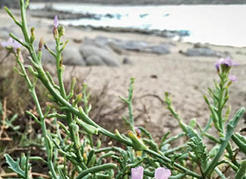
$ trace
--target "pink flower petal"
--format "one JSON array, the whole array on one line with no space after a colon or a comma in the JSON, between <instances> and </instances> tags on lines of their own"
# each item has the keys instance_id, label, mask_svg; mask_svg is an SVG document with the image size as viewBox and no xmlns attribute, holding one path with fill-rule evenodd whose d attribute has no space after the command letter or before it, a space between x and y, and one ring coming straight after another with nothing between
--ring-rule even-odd
<instances>
[{"instance_id":1,"label":"pink flower petal","mask_svg":"<svg viewBox=\"0 0 246 179\"><path fill-rule=\"evenodd\" d=\"M54 18L54 28L58 28L59 22L58 21L58 17L57 14Z\"/></svg>"},{"instance_id":2,"label":"pink flower petal","mask_svg":"<svg viewBox=\"0 0 246 179\"><path fill-rule=\"evenodd\" d=\"M131 179L143 179L144 169L142 166L138 166L140 167L132 168L131 171Z\"/></svg>"},{"instance_id":3,"label":"pink flower petal","mask_svg":"<svg viewBox=\"0 0 246 179\"><path fill-rule=\"evenodd\" d=\"M215 65L215 66L217 70L218 71L221 65L226 65L224 66L230 67L238 65L237 63L233 62L231 58L229 57L225 58L222 58L217 61Z\"/></svg>"},{"instance_id":4,"label":"pink flower petal","mask_svg":"<svg viewBox=\"0 0 246 179\"><path fill-rule=\"evenodd\" d=\"M14 40L15 39L9 38L8 41L1 42L1 46L4 47L10 47L14 49L15 51L16 49L21 47L21 44Z\"/></svg>"},{"instance_id":5,"label":"pink flower petal","mask_svg":"<svg viewBox=\"0 0 246 179\"><path fill-rule=\"evenodd\" d=\"M168 179L171 175L171 171L168 169L161 167L160 167L155 170L155 174L154 178L157 179Z\"/></svg>"},{"instance_id":6,"label":"pink flower petal","mask_svg":"<svg viewBox=\"0 0 246 179\"><path fill-rule=\"evenodd\" d=\"M234 75L229 75L229 77L228 77L230 81L234 82L237 81L237 77Z\"/></svg>"}]
</instances>

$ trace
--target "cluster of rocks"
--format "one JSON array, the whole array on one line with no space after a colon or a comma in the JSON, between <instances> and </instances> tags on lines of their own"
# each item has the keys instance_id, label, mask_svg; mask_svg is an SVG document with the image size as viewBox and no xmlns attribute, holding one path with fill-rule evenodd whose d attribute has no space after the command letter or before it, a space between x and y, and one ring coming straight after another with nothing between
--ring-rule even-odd
<instances>
[{"instance_id":1,"label":"cluster of rocks","mask_svg":"<svg viewBox=\"0 0 246 179\"><path fill-rule=\"evenodd\" d=\"M95 44L84 43L79 46L80 47L74 46L68 46L64 49L63 54L63 64L66 65L70 65L91 66L104 66L102 65L114 67L120 66L123 62L122 58L112 50L108 48L102 48L95 45ZM43 53L43 61L46 63L55 63L54 57L46 50L44 50ZM53 42L48 42L47 45L51 50L55 50L55 43Z\"/></svg>"},{"instance_id":2,"label":"cluster of rocks","mask_svg":"<svg viewBox=\"0 0 246 179\"><path fill-rule=\"evenodd\" d=\"M98 26L84 25L81 25L77 26L77 27L85 29L100 30L100 31L113 32L117 32L136 33L140 34L153 35L171 39L177 37L181 39L183 37L188 36L190 35L189 31L185 30L160 30L144 29L129 27L118 27L100 26L96 27Z\"/></svg>"},{"instance_id":3,"label":"cluster of rocks","mask_svg":"<svg viewBox=\"0 0 246 179\"><path fill-rule=\"evenodd\" d=\"M192 48L189 48L185 51L180 50L179 52L184 55L192 57L196 56L211 57L225 57L230 56L230 53L226 51L224 52L214 50L209 47L209 46L198 43L194 44Z\"/></svg>"},{"instance_id":4,"label":"cluster of rocks","mask_svg":"<svg viewBox=\"0 0 246 179\"><path fill-rule=\"evenodd\" d=\"M34 17L42 18L53 19L56 15L58 16L60 20L77 19L85 18L90 19L99 19L99 18L96 14L86 13L69 13L71 12L57 10L52 8L52 6L48 6L47 8L41 9L30 10L30 14Z\"/></svg>"},{"instance_id":5,"label":"cluster of rocks","mask_svg":"<svg viewBox=\"0 0 246 179\"><path fill-rule=\"evenodd\" d=\"M131 64L131 61L126 57L122 57L123 51L134 51L151 53L160 54L166 54L171 53L169 49L171 45L167 44L163 44L155 45L142 41L125 41L117 39L109 38L99 36L94 39L87 38L83 39L83 43L78 46L77 45L71 46L67 46L63 52L63 63L66 65L94 66L104 66L102 65L116 67L122 64ZM46 49L43 53L44 62L49 63L53 63L55 62L54 58ZM55 49L55 42L48 42L47 45L51 50Z\"/></svg>"},{"instance_id":6,"label":"cluster of rocks","mask_svg":"<svg viewBox=\"0 0 246 179\"><path fill-rule=\"evenodd\" d=\"M95 44L102 47L107 46L111 48L117 52L121 52L122 50L133 51L144 52L148 53L161 54L168 54L170 53L170 49L172 45L172 44L163 43L161 44L151 44L145 41L127 40L121 40L114 38L110 38L99 36L93 40Z\"/></svg>"}]
</instances>

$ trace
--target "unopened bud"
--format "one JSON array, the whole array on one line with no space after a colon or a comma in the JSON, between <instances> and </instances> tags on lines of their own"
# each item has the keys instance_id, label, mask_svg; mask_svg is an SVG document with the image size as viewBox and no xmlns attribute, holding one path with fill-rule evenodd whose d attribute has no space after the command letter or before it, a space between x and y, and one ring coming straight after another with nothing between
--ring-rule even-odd
<instances>
[{"instance_id":1,"label":"unopened bud","mask_svg":"<svg viewBox=\"0 0 246 179\"><path fill-rule=\"evenodd\" d=\"M64 35L65 35L65 28L64 27L60 25L58 28L58 32L60 37Z\"/></svg>"},{"instance_id":2,"label":"unopened bud","mask_svg":"<svg viewBox=\"0 0 246 179\"><path fill-rule=\"evenodd\" d=\"M43 37L41 37L39 42L39 46L38 51L41 51L44 44L44 40Z\"/></svg>"},{"instance_id":3,"label":"unopened bud","mask_svg":"<svg viewBox=\"0 0 246 179\"><path fill-rule=\"evenodd\" d=\"M77 104L81 101L82 97L82 93L79 93L76 97L75 102L73 103Z\"/></svg>"},{"instance_id":4,"label":"unopened bud","mask_svg":"<svg viewBox=\"0 0 246 179\"><path fill-rule=\"evenodd\" d=\"M34 34L35 28L33 26L31 29L31 35L30 42L33 43L35 39L35 32Z\"/></svg>"},{"instance_id":5,"label":"unopened bud","mask_svg":"<svg viewBox=\"0 0 246 179\"><path fill-rule=\"evenodd\" d=\"M132 141L135 149L141 151L147 149L147 148L141 139L138 138L132 131L128 131L128 135L129 137Z\"/></svg>"},{"instance_id":6,"label":"unopened bud","mask_svg":"<svg viewBox=\"0 0 246 179\"><path fill-rule=\"evenodd\" d=\"M58 30L55 26L53 29L53 33L55 39L56 38L58 37Z\"/></svg>"},{"instance_id":7,"label":"unopened bud","mask_svg":"<svg viewBox=\"0 0 246 179\"><path fill-rule=\"evenodd\" d=\"M17 55L18 60L22 63L24 63L23 57L21 51L21 49L19 48L16 49Z\"/></svg>"}]
</instances>

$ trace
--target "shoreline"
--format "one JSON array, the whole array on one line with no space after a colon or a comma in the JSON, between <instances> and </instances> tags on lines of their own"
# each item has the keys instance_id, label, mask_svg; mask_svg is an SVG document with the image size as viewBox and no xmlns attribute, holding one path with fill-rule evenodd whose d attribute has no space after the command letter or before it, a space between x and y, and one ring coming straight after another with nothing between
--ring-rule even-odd
<instances>
[{"instance_id":1,"label":"shoreline","mask_svg":"<svg viewBox=\"0 0 246 179\"><path fill-rule=\"evenodd\" d=\"M246 40L241 39L241 35L242 31L246 29L246 26L238 24L238 15L244 12L246 6L240 6L230 7L222 6L218 7L214 6L211 8L211 12L208 18L216 18L212 21L202 22L200 20L207 18L203 15L199 15L199 12L204 12L203 14L210 10L210 6L202 6L197 9L199 10L194 10L194 17L192 21L191 15L184 15L197 7L194 7L170 6L166 8L162 6L158 7L151 7L144 11L140 10L141 6L132 8L130 7L124 11L125 7L118 7L111 11L110 10L111 6L106 6L104 9L99 6L84 6L64 4L62 5L50 5L50 8L41 10L32 10L32 15L40 18L43 17L51 19L57 14L63 25L76 26L74 27L80 26L85 29L92 29L113 32L135 32L143 34L152 34L169 38L176 38L177 40L184 37L184 41L191 42L200 42L226 46L245 47ZM239 12L234 15L226 15L229 10ZM223 20L216 12L226 13L224 18ZM33 6L32 8L43 8L45 4ZM224 27L231 26L232 26L229 31L224 31ZM159 9L160 13L155 16L155 9ZM208 27L214 27L216 31L211 31ZM224 19L232 20L230 24ZM78 10L69 10L78 7ZM238 29L237 27L241 27L241 32ZM193 22L194 20L194 25L189 25ZM175 13L177 9L179 13ZM65 9L61 10L63 6ZM130 21L132 17L133 21Z\"/></svg>"},{"instance_id":2,"label":"shoreline","mask_svg":"<svg viewBox=\"0 0 246 179\"><path fill-rule=\"evenodd\" d=\"M79 31L86 31L84 32L92 31L97 33L101 33L101 32L117 34L119 33L122 34L130 34L137 35L141 36L141 35L145 36L161 38L165 41L167 40L176 43L186 44L190 46L191 45L195 45L193 44L199 43L213 47L218 48L225 48L242 49L242 50L246 49L246 46L238 46L228 45L224 45L209 43L194 42L173 40L172 37L168 37L164 35L160 35L157 33L164 32L170 32L176 35L178 31L174 30L153 30L147 31L143 29L126 28L116 27L118 28L110 27L96 27L88 25L85 26L81 25L77 26L73 25L63 25L67 28L75 29ZM53 18L54 16L46 18L44 18L32 14L32 11L36 11L34 10L30 10L29 13L35 21L39 21L39 20L43 21L47 24L52 24L53 22ZM2 9L0 9L0 13L1 13L0 17L1 19L1 15L7 15L5 11ZM15 15L19 15L19 11L17 11L14 9L12 9ZM56 10L55 11L62 13L64 12L57 10ZM45 14L43 13L45 17L46 15ZM73 13L68 13L71 14Z\"/></svg>"}]
</instances>

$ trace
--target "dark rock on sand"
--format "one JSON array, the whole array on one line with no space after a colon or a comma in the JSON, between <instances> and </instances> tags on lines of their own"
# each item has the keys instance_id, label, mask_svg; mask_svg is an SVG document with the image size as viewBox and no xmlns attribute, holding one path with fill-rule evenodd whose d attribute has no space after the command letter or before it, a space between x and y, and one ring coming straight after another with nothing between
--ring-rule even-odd
<instances>
[{"instance_id":1,"label":"dark rock on sand","mask_svg":"<svg viewBox=\"0 0 246 179\"><path fill-rule=\"evenodd\" d=\"M122 63L126 65L132 65L134 63L128 58L126 57L124 58Z\"/></svg>"},{"instance_id":2,"label":"dark rock on sand","mask_svg":"<svg viewBox=\"0 0 246 179\"><path fill-rule=\"evenodd\" d=\"M184 52L181 51L181 53L187 56L202 56L213 57L217 57L221 56L220 53L217 52L209 48L188 48L190 49L186 49L188 50Z\"/></svg>"},{"instance_id":3,"label":"dark rock on sand","mask_svg":"<svg viewBox=\"0 0 246 179\"><path fill-rule=\"evenodd\" d=\"M169 46L170 45L165 44L162 44L158 45L150 46L150 48L149 48L151 53L160 54L169 54L170 53Z\"/></svg>"},{"instance_id":4,"label":"dark rock on sand","mask_svg":"<svg viewBox=\"0 0 246 179\"><path fill-rule=\"evenodd\" d=\"M197 56L214 57L224 57L229 56L231 55L227 52L222 52L214 50L210 48L209 47L208 45L199 43L195 43L197 44L194 44L193 48L191 48L187 49L184 53L184 51L180 51L180 53L185 55L188 56Z\"/></svg>"},{"instance_id":5,"label":"dark rock on sand","mask_svg":"<svg viewBox=\"0 0 246 179\"><path fill-rule=\"evenodd\" d=\"M79 19L84 18L95 19L99 19L96 14L84 13L85 14L79 13L69 13L71 12L57 10L52 8L52 6L49 6L43 9L34 10L30 10L30 14L34 17L44 18L53 19L56 15L58 16L60 20L67 19Z\"/></svg>"},{"instance_id":6,"label":"dark rock on sand","mask_svg":"<svg viewBox=\"0 0 246 179\"><path fill-rule=\"evenodd\" d=\"M195 48L209 48L209 45L207 44L200 43L196 43L192 46Z\"/></svg>"},{"instance_id":7,"label":"dark rock on sand","mask_svg":"<svg viewBox=\"0 0 246 179\"><path fill-rule=\"evenodd\" d=\"M173 38L178 36L179 37L187 36L189 35L188 31L187 33L184 33L185 30L180 31L174 30L156 30L142 29L136 28L118 27L100 26L98 27L90 25L80 25L76 27L78 27L91 30L91 29L103 31L112 32L120 32L133 33L137 33L142 34L153 35L168 38Z\"/></svg>"}]
</instances>

